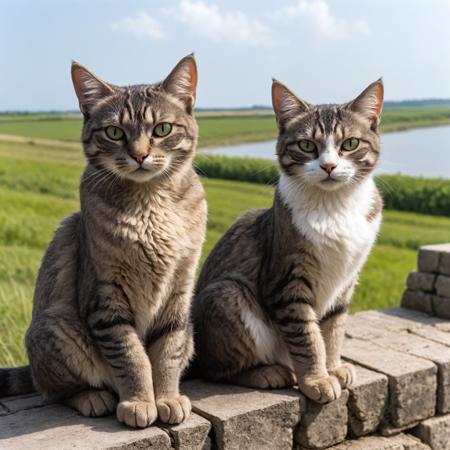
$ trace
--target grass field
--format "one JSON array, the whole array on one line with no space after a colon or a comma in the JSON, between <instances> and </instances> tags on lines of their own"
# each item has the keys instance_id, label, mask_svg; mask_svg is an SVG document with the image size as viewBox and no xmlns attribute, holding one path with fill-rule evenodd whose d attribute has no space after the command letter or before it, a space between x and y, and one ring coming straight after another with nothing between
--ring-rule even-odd
<instances>
[{"instance_id":1,"label":"grass field","mask_svg":"<svg viewBox=\"0 0 450 450\"><path fill-rule=\"evenodd\" d=\"M0 142L0 362L0 366L19 364L26 361L23 346L23 335L30 318L33 287L40 260L56 226L63 217L78 209L78 181L84 163L80 152L76 149L18 143ZM397 305L404 287L406 275L416 265L416 249L420 244L450 241L450 218L386 211L384 222L378 242L363 271L360 284L357 289L352 307L353 311ZM274 187L263 185L213 179L204 179L209 206L209 219L207 240L202 257L202 262L216 241L236 218L247 208L270 206Z\"/></svg>"},{"instance_id":2,"label":"grass field","mask_svg":"<svg viewBox=\"0 0 450 450\"><path fill-rule=\"evenodd\" d=\"M274 116L270 113L264 114L229 114L221 116L217 114L212 115L202 114L197 115L200 130L199 147L217 146L274 139L276 135L276 128ZM38 115L18 115L12 116L0 115L0 134L6 134L24 136L31 138L44 138L78 142L80 137L81 118L73 115L69 116L47 115L40 114ZM402 130L412 128L450 124L450 106L424 106L422 107L404 107L388 108L383 112L382 125L382 132Z\"/></svg>"}]
</instances>

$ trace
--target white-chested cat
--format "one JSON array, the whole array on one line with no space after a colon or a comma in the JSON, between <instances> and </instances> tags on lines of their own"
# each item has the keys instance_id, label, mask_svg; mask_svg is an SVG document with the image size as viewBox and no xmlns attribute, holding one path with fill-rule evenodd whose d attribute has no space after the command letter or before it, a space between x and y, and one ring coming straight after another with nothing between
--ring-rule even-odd
<instances>
[{"instance_id":1,"label":"white-chested cat","mask_svg":"<svg viewBox=\"0 0 450 450\"><path fill-rule=\"evenodd\" d=\"M367 87L354 101L341 105L312 105L299 98L277 80L272 83L272 98L279 131L277 153L281 174L271 209L248 211L228 230L210 254L200 275L193 307L198 372L208 378L259 388L277 388L297 384L302 392L315 401L323 403L339 398L341 391L354 380L354 367L340 360L347 311L359 273L376 239L381 220L382 201L372 177L380 155L379 125L383 99L383 85L380 79Z\"/></svg>"},{"instance_id":2,"label":"white-chested cat","mask_svg":"<svg viewBox=\"0 0 450 450\"><path fill-rule=\"evenodd\" d=\"M102 416L117 411L118 420L132 427L147 427L158 418L164 422L179 423L190 414L190 400L179 392L180 375L190 360L193 349L192 328L189 316L195 273L205 234L207 208L203 188L191 164L196 147L198 130L193 111L197 80L197 69L193 56L187 56L180 61L164 81L155 84L120 87L104 82L76 62L72 66L72 78L84 118L82 138L87 165L81 180L80 192L81 210L63 221L48 248L41 265L35 291L32 322L26 336L26 345L31 367L0 370L0 396L22 393L34 387L48 399L63 401L86 416Z\"/></svg>"}]
</instances>

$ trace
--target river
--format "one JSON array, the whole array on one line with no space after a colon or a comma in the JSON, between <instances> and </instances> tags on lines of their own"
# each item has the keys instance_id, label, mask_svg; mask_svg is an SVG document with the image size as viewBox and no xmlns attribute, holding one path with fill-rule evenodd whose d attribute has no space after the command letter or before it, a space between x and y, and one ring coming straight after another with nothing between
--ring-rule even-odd
<instances>
[{"instance_id":1,"label":"river","mask_svg":"<svg viewBox=\"0 0 450 450\"><path fill-rule=\"evenodd\" d=\"M382 149L380 162L376 173L400 173L406 175L432 177L441 177L450 178L450 126L440 126L442 127L422 128L397 132L385 133L381 135ZM269 159L275 159L275 141L267 141L221 147L202 149L202 153L221 154L232 156L246 156Z\"/></svg>"}]
</instances>

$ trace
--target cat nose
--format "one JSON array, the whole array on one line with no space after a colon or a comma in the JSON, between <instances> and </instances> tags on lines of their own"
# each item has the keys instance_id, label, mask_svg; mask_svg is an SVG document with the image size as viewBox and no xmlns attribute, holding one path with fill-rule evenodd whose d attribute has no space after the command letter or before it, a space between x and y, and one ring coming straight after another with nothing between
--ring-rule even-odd
<instances>
[{"instance_id":1,"label":"cat nose","mask_svg":"<svg viewBox=\"0 0 450 450\"><path fill-rule=\"evenodd\" d=\"M142 164L149 153L139 153L132 155L133 158L140 164Z\"/></svg>"},{"instance_id":2,"label":"cat nose","mask_svg":"<svg viewBox=\"0 0 450 450\"><path fill-rule=\"evenodd\" d=\"M321 164L320 167L329 174L336 168L336 164L332 163L323 163L325 164Z\"/></svg>"}]
</instances>

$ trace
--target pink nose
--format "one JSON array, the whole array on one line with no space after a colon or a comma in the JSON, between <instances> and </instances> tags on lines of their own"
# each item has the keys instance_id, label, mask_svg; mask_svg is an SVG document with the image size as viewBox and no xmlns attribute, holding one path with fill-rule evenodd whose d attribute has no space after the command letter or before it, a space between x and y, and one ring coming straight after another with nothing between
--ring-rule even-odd
<instances>
[{"instance_id":1,"label":"pink nose","mask_svg":"<svg viewBox=\"0 0 450 450\"><path fill-rule=\"evenodd\" d=\"M336 168L336 164L330 163L326 163L328 164L321 164L320 167L329 174Z\"/></svg>"}]
</instances>

